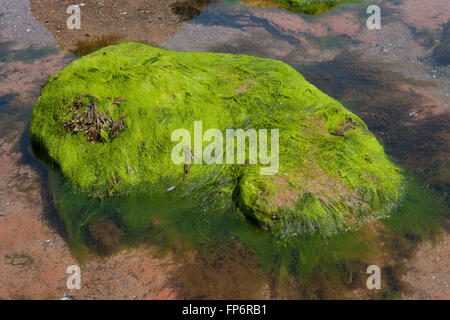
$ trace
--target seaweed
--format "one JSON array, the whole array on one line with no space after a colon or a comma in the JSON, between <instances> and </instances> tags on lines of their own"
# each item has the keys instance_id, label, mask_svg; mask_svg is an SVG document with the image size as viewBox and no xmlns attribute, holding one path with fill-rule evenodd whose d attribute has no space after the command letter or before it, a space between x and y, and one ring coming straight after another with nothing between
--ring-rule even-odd
<instances>
[{"instance_id":1,"label":"seaweed","mask_svg":"<svg viewBox=\"0 0 450 320\"><path fill-rule=\"evenodd\" d=\"M267 6L269 7L274 6L281 7L289 11L297 13L301 13L306 14L312 16L317 16L323 14L340 6L346 3L359 2L359 0L243 0L247 3L259 6Z\"/></svg>"},{"instance_id":2,"label":"seaweed","mask_svg":"<svg viewBox=\"0 0 450 320\"><path fill-rule=\"evenodd\" d=\"M97 249L100 254L111 254L114 250L118 248L123 237L123 233L111 220L107 219L99 219L89 224L89 231L93 244Z\"/></svg>"},{"instance_id":3,"label":"seaweed","mask_svg":"<svg viewBox=\"0 0 450 320\"><path fill-rule=\"evenodd\" d=\"M120 132L126 129L125 120L125 116L120 117L117 121L113 120L108 111L101 113L98 112L98 108L95 102L86 104L86 108L83 107L83 103L80 96L77 96L77 98L70 107L68 107L66 112L63 116L67 115L73 111L71 120L63 121L63 125L66 130L74 132L82 132L90 143L103 142L107 142L111 139L116 138ZM119 104L124 98L119 97L114 99L113 104ZM82 109L86 109L83 112Z\"/></svg>"}]
</instances>

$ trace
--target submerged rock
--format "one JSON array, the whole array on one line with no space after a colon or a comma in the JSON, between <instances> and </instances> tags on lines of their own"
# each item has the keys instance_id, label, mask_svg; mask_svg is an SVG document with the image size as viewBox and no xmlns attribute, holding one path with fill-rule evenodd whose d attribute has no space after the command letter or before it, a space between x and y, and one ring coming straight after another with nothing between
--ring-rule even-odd
<instances>
[{"instance_id":1,"label":"submerged rock","mask_svg":"<svg viewBox=\"0 0 450 320\"><path fill-rule=\"evenodd\" d=\"M247 3L259 6L270 7L280 7L284 8L289 11L307 14L312 16L316 16L322 14L331 10L345 3L352 2L357 2L360 0L243 0Z\"/></svg>"},{"instance_id":2,"label":"submerged rock","mask_svg":"<svg viewBox=\"0 0 450 320\"><path fill-rule=\"evenodd\" d=\"M185 53L168 51L136 43L124 43L102 49L75 61L49 79L33 111L30 133L34 150L59 167L63 176L76 188L87 191L101 197L117 195L129 192L167 194L169 186L178 186L172 197L185 196L198 185L218 181L217 193L231 197L245 215L265 229L287 236L316 231L328 234L354 226L373 217L380 217L388 214L402 196L403 178L400 171L386 156L383 149L362 120L308 82L294 69L279 61L240 55L208 53ZM176 165L172 160L172 150L180 141L172 141L173 131L184 128L195 138L195 121L201 121L202 130L216 129L226 137L226 129L255 129L262 145L259 129L279 129L279 167L270 174L260 174L268 165L249 161L238 163L234 154L234 164L195 162L207 153L206 146L212 141L204 138L203 147L188 147L179 149L182 161ZM80 97L95 97L96 113L108 115L109 123L115 123L124 118L126 126L117 131L113 139L106 131L100 143L94 143L84 131L67 130L67 121L93 107L89 101L76 108L69 107L80 101ZM214 136L213 142L224 145L226 141Z\"/></svg>"}]
</instances>

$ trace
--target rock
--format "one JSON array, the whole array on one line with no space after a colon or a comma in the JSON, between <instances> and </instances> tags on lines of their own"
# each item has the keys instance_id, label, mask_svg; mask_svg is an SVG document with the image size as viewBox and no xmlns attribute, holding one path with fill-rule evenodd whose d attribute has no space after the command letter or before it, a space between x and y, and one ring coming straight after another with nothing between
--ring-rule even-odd
<instances>
[{"instance_id":1,"label":"rock","mask_svg":"<svg viewBox=\"0 0 450 320\"><path fill-rule=\"evenodd\" d=\"M318 0L314 1L308 0L246 0L245 3L253 4L259 6L268 6L266 7L278 6L290 11L299 13L303 13L308 15L315 16L322 14L331 10L347 2L352 2L352 0Z\"/></svg>"},{"instance_id":2,"label":"rock","mask_svg":"<svg viewBox=\"0 0 450 320\"><path fill-rule=\"evenodd\" d=\"M205 53L185 53L168 51L136 43L124 43L102 49L75 61L49 79L33 110L30 134L34 151L49 162L57 164L63 176L73 185L95 195L116 197L131 192L142 193L150 189L161 194L172 191L176 185L184 196L215 176L217 180L234 182L221 187L220 194L228 194L245 215L264 229L290 236L305 232L319 232L329 234L359 224L366 216L380 217L386 215L403 196L403 179L400 169L388 160L383 149L362 120L308 82L294 69L279 61L240 55ZM194 137L194 121L202 121L203 132L209 129L216 129L224 133L227 128L268 129L268 142L271 138L271 129L279 129L279 168L270 175L260 174L269 165L260 163L246 165L221 163L212 165L194 163L201 155L195 149L187 176L185 159L180 151L181 163L175 164L172 160L172 150L180 141L171 141L172 133L178 129L185 129ZM92 135L79 131L64 129L64 123L73 117L67 110L66 105L72 106L81 97L96 96L97 114L108 114L108 123L125 119L126 127L115 136L102 139L96 133ZM89 106L81 104L78 113L82 115ZM119 102L113 103L115 97L122 97ZM202 151L210 143L203 142ZM172 185L168 190L161 185ZM60 106L64 98L67 104Z\"/></svg>"},{"instance_id":3,"label":"rock","mask_svg":"<svg viewBox=\"0 0 450 320\"><path fill-rule=\"evenodd\" d=\"M54 239L48 239L44 241L43 240L43 245L46 246L51 246L54 241L52 240Z\"/></svg>"}]
</instances>

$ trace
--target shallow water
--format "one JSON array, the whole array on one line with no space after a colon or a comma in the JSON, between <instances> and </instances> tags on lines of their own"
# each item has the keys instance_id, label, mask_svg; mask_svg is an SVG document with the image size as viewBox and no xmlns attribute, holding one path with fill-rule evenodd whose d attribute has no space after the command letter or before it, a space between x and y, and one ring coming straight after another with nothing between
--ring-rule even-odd
<instances>
[{"instance_id":1,"label":"shallow water","mask_svg":"<svg viewBox=\"0 0 450 320\"><path fill-rule=\"evenodd\" d=\"M0 64L2 87L0 94L0 135L10 141L22 134L19 146L26 162L40 168L41 175L53 198L54 206L64 222L68 241L74 254L82 261L92 253L105 254L143 242L159 248L162 254L175 251L181 266L172 276L174 283L180 286L180 298L320 298L355 297L354 290L365 287L366 269L369 264L381 263L384 271L383 282L387 285L379 292L364 292L362 297L383 298L396 298L403 289L400 278L404 268L403 258L409 258L416 244L437 234L449 210L449 160L448 66L442 66L432 59L432 42L441 38L443 17L422 17L418 27L412 24L408 4L392 1L383 1L383 28L379 31L369 31L365 26L367 2L346 4L319 16L310 16L275 7L266 8L236 1L214 1L191 20L182 23L182 28L158 45L163 48L181 51L203 51L245 54L282 60L294 67L321 90L340 101L364 120L386 148L393 161L403 167L409 178L408 192L403 204L388 219L357 231L350 231L327 238L317 235L304 235L286 242L267 234L245 220L228 194L214 194L217 184L201 185L186 198L174 192L155 191L152 197L130 196L106 198L101 201L73 191L56 172L47 169L32 155L27 134L32 106L39 95L39 88L49 75L45 70L50 65L54 73L77 57L59 52L51 35L30 14L26 1L4 1L9 5L0 17ZM23 35L15 42L8 35L10 28L8 16L21 11ZM433 4L445 12L445 1ZM233 181L214 181L227 187ZM109 238L95 230L109 230ZM77 52L86 53L91 49L85 46ZM98 229L89 226L98 221ZM25 29L29 23L34 30ZM194 251L195 259L189 258Z\"/></svg>"}]
</instances>

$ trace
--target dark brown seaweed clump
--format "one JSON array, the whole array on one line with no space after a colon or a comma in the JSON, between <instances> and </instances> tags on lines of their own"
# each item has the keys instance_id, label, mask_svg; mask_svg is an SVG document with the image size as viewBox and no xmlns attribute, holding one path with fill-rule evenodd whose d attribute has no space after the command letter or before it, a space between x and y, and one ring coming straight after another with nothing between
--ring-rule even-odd
<instances>
[{"instance_id":1,"label":"dark brown seaweed clump","mask_svg":"<svg viewBox=\"0 0 450 320\"><path fill-rule=\"evenodd\" d=\"M173 13L179 16L181 21L187 21L195 18L201 14L204 8L214 1L212 0L185 0L183 1L179 1L175 2L170 5Z\"/></svg>"},{"instance_id":2,"label":"dark brown seaweed clump","mask_svg":"<svg viewBox=\"0 0 450 320\"><path fill-rule=\"evenodd\" d=\"M89 231L91 238L99 253L104 254L110 254L119 246L120 242L123 237L123 233L109 218L104 220L97 220L93 222L89 225Z\"/></svg>"},{"instance_id":3,"label":"dark brown seaweed clump","mask_svg":"<svg viewBox=\"0 0 450 320\"><path fill-rule=\"evenodd\" d=\"M125 115L115 121L110 115L108 111L99 114L95 101L97 98L90 95L91 101L83 104L83 100L79 95L70 107L67 108L67 112L62 116L66 116L73 111L72 117L69 121L64 121L63 125L66 130L74 132L82 132L90 143L102 142L106 142L118 136L119 132L123 131L126 127L125 122ZM114 103L119 103L126 99L119 97L114 99ZM81 111L86 107L85 111Z\"/></svg>"}]
</instances>

